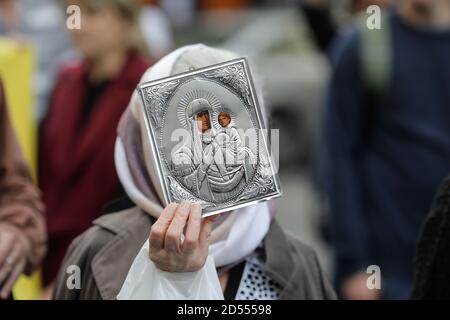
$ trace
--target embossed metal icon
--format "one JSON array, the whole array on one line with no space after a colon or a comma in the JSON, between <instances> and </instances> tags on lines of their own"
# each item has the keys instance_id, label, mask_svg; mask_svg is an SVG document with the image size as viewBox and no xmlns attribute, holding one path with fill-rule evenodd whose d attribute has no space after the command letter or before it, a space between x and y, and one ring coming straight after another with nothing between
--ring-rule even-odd
<instances>
[{"instance_id":1,"label":"embossed metal icon","mask_svg":"<svg viewBox=\"0 0 450 320\"><path fill-rule=\"evenodd\" d=\"M147 130L158 175L166 203L188 200L201 203L205 216L231 210L281 195L279 181L270 156L263 120L246 59L242 58L158 80L145 83L138 87L145 111Z\"/></svg>"}]
</instances>

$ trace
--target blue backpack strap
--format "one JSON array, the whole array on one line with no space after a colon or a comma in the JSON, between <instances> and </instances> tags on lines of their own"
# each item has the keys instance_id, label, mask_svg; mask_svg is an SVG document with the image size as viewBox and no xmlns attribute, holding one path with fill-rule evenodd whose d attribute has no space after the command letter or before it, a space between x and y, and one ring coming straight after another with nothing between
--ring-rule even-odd
<instances>
[{"instance_id":1,"label":"blue backpack strap","mask_svg":"<svg viewBox=\"0 0 450 320\"><path fill-rule=\"evenodd\" d=\"M369 95L376 98L380 102L385 95L389 86L392 74L392 39L390 13L386 11L381 11L381 29L370 29L367 25L367 20L368 16L365 13L357 18L360 37L360 55L361 71L363 84Z\"/></svg>"}]
</instances>

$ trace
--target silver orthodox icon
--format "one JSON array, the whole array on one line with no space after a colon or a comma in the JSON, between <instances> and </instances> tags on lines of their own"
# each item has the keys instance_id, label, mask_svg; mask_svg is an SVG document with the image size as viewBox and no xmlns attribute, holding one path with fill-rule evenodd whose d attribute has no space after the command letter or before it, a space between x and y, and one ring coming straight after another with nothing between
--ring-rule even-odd
<instances>
[{"instance_id":1,"label":"silver orthodox icon","mask_svg":"<svg viewBox=\"0 0 450 320\"><path fill-rule=\"evenodd\" d=\"M166 204L186 200L198 202L202 205L205 216L231 210L281 195L278 177L270 156L267 140L267 133L254 88L248 64L245 58L234 60L143 84L138 88L143 103L146 125L157 170Z\"/></svg>"}]
</instances>

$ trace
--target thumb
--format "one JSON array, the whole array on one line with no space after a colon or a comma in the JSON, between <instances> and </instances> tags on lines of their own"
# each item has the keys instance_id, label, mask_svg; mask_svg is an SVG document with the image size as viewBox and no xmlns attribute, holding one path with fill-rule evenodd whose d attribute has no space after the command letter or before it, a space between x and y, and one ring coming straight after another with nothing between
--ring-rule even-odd
<instances>
[{"instance_id":1,"label":"thumb","mask_svg":"<svg viewBox=\"0 0 450 320\"><path fill-rule=\"evenodd\" d=\"M203 219L200 233L199 238L199 242L200 246L208 246L211 239L212 226L214 222L218 219L219 215L215 215Z\"/></svg>"}]
</instances>

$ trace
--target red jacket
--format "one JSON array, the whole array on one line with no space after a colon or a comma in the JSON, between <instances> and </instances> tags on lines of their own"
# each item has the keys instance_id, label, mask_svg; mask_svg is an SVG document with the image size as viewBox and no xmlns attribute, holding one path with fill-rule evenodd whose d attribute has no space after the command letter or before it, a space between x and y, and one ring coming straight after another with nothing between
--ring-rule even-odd
<instances>
[{"instance_id":1,"label":"red jacket","mask_svg":"<svg viewBox=\"0 0 450 320\"><path fill-rule=\"evenodd\" d=\"M130 55L122 70L107 86L97 99L88 119L84 121L82 127L80 124L88 87L87 67L83 64L62 69L50 102L50 109L41 129L39 152L39 179L47 212L47 224L49 236L49 248L47 257L43 264L44 284L50 283L55 277L67 249L72 240L90 226L92 221L98 217L104 205L119 195L121 188L115 171L114 160L114 145L116 137L116 127L142 75L149 66L146 61L135 55Z\"/></svg>"}]
</instances>

